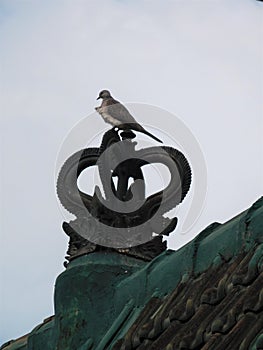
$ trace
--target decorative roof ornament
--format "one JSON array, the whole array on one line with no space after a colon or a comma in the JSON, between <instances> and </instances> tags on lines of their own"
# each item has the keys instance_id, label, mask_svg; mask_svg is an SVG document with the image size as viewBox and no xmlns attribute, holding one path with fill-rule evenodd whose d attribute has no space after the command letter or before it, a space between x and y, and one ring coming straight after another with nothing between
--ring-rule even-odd
<instances>
[{"instance_id":1,"label":"decorative roof ornament","mask_svg":"<svg viewBox=\"0 0 263 350\"><path fill-rule=\"evenodd\" d=\"M140 149L134 149L137 144L134 140L135 136L130 127L124 127L119 135L120 128L113 128L104 134L100 147L83 149L70 156L61 168L57 181L57 193L61 203L65 209L76 216L75 220L63 223L63 229L70 238L67 258L69 261L78 256L100 250L113 250L145 260L150 260L166 249L166 242L162 240L164 235L168 236L175 228L177 224L177 218L168 218L163 216L182 202L190 188L191 180L191 171L188 161L181 152L171 147L159 146ZM142 169L146 164L164 163L170 173L170 182L164 189L146 198L146 186L151 183L144 178ZM78 187L78 179L83 170L93 166L98 166L99 174L102 185L102 190L96 185L93 195L82 192ZM112 178L117 177L116 187Z\"/></svg>"}]
</instances>

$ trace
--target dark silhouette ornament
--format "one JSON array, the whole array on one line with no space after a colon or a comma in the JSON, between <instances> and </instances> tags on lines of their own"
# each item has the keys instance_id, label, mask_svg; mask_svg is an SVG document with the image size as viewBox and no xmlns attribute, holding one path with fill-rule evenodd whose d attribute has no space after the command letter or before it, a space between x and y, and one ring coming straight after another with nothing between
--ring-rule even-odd
<instances>
[{"instance_id":1,"label":"dark silhouette ornament","mask_svg":"<svg viewBox=\"0 0 263 350\"><path fill-rule=\"evenodd\" d=\"M150 260L166 249L166 242L162 240L164 235L168 235L175 229L177 222L177 217L171 219L163 216L182 202L190 188L191 180L191 170L188 162L183 154L174 148L163 146L152 147L135 150L137 143L133 140L135 136L131 130L123 131L120 136L114 128L104 134L101 144L99 148L89 148L78 151L66 160L60 171L57 182L57 194L64 208L76 216L75 220L63 223L63 229L70 238L67 260L71 260L78 256L100 250L107 251L112 250L146 260ZM164 164L168 169L171 177L168 185L162 190L146 198L145 191L146 183L142 170L143 166L156 163ZM83 192L78 188L78 178L83 171L92 166L98 166L103 193L97 185L92 196ZM112 178L117 177L116 187Z\"/></svg>"}]
</instances>

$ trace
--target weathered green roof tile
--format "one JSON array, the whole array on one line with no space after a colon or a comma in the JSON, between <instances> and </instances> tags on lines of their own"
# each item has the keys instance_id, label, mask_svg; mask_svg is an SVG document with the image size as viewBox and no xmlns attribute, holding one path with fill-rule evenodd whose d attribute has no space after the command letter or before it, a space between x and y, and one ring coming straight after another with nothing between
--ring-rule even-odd
<instances>
[{"instance_id":1,"label":"weathered green roof tile","mask_svg":"<svg viewBox=\"0 0 263 350\"><path fill-rule=\"evenodd\" d=\"M260 198L260 199L256 201L246 213L245 223L246 225L246 230L245 232L246 236L246 241L247 241L249 245L251 241L253 245L254 240L255 241L261 243L263 242L263 235L262 231L263 225L263 197Z\"/></svg>"},{"instance_id":2,"label":"weathered green roof tile","mask_svg":"<svg viewBox=\"0 0 263 350\"><path fill-rule=\"evenodd\" d=\"M53 338L54 320L54 316L51 316L43 321L43 323L37 326L33 329L29 335L28 340L28 349L37 349L54 350L53 347Z\"/></svg>"},{"instance_id":3,"label":"weathered green roof tile","mask_svg":"<svg viewBox=\"0 0 263 350\"><path fill-rule=\"evenodd\" d=\"M6 350L27 350L27 341L28 335L25 335L15 340L12 340L7 342L0 347L1 350L3 349Z\"/></svg>"}]
</instances>

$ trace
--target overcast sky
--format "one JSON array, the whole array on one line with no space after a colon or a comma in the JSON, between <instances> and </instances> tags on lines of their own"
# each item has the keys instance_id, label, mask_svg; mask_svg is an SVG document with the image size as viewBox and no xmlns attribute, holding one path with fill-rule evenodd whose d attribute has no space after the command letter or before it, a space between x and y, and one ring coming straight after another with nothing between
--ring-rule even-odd
<instances>
[{"instance_id":1,"label":"overcast sky","mask_svg":"<svg viewBox=\"0 0 263 350\"><path fill-rule=\"evenodd\" d=\"M98 92L105 88L110 89L115 97L123 102L141 103L156 106L176 116L191 132L201 147L207 170L207 194L204 210L192 229L185 236L175 232L168 245L174 250L190 240L213 221L224 222L250 206L262 193L262 153L263 81L262 22L263 4L255 0L122 1L0 0L1 116L1 327L0 343L27 333L45 318L53 313L53 288L56 277L63 269L64 256L67 249L67 238L60 228L63 218L55 193L55 181L57 158L66 137L75 125L93 112ZM91 121L95 136L107 128L100 118L92 116ZM175 134L172 119L169 128L175 141L181 136ZM192 194L185 201L185 208L189 207ZM154 126L153 120L145 121Z\"/></svg>"}]
</instances>

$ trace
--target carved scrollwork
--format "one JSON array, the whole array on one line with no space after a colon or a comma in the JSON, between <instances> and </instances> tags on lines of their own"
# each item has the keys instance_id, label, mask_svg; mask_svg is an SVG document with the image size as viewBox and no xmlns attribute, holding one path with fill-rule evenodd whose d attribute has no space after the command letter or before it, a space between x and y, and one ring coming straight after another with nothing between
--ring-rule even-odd
<instances>
[{"instance_id":1,"label":"carved scrollwork","mask_svg":"<svg viewBox=\"0 0 263 350\"><path fill-rule=\"evenodd\" d=\"M93 251L99 246L111 248L127 254L152 257L166 249L166 244L160 239L163 235L167 235L176 228L177 218L169 219L163 215L178 205L185 197L189 189L191 181L191 170L188 162L181 152L170 147L152 147L136 150L135 147L137 143L133 141L134 135L131 131L122 132L121 137L112 129L104 134L100 147L81 150L70 156L60 170L57 183L57 192L62 205L71 213L75 215L77 219L63 225L65 232L76 241L77 234L92 245L86 244L89 248L84 249ZM143 166L156 163L165 164L171 175L170 181L164 189L146 198L145 193L146 184L142 170ZM77 179L87 167L98 165L102 188L96 187L93 195L82 192L78 187ZM154 243L148 244L146 248L156 252L146 255L145 250L145 244L150 241ZM117 186L114 185L113 177L117 177ZM69 255L73 257L72 249L69 249ZM133 179L130 185L129 179Z\"/></svg>"}]
</instances>

